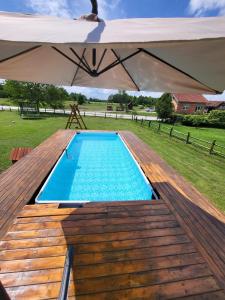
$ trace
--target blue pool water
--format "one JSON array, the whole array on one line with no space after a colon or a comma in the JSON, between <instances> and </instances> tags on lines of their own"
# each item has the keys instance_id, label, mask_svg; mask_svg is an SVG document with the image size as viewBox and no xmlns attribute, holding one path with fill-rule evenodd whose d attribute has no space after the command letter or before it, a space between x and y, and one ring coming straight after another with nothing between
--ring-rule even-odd
<instances>
[{"instance_id":1,"label":"blue pool water","mask_svg":"<svg viewBox=\"0 0 225 300\"><path fill-rule=\"evenodd\" d=\"M75 136L70 143L53 170L36 199L36 202L41 203L64 202L62 203L75 202L84 202L111 201L146 200L152 199L152 188L135 160L119 135L115 133L80 133Z\"/></svg>"}]
</instances>

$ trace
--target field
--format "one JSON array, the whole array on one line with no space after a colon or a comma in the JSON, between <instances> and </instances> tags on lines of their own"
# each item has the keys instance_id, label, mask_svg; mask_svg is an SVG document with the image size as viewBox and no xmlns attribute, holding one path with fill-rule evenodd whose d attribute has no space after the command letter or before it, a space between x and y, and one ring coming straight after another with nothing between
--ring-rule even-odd
<instances>
[{"instance_id":1,"label":"field","mask_svg":"<svg viewBox=\"0 0 225 300\"><path fill-rule=\"evenodd\" d=\"M80 110L83 111L99 112L103 112L107 111L107 102L91 102L80 105L79 106ZM153 112L153 113L146 112L145 109L138 107L134 107L135 110L138 115L149 116L156 116L156 113ZM15 102L14 104L10 99L4 98L0 98L0 107L1 105L6 106L16 106ZM116 109L117 105L115 104L113 104L113 111L109 113L128 114L132 114L132 111L127 112L123 111L121 111L117 112ZM72 101L66 101L64 104L65 109L70 109L70 105L75 103Z\"/></svg>"},{"instance_id":2,"label":"field","mask_svg":"<svg viewBox=\"0 0 225 300\"><path fill-rule=\"evenodd\" d=\"M191 135L192 136L201 139L211 142L215 139L217 143L223 146L225 146L225 129L209 128L193 127L176 124L174 127L174 129L178 131L187 134L189 131ZM168 129L168 133L172 125L163 124L162 127Z\"/></svg>"},{"instance_id":3,"label":"field","mask_svg":"<svg viewBox=\"0 0 225 300\"><path fill-rule=\"evenodd\" d=\"M133 132L137 135L152 148L175 169L189 181L201 192L207 196L218 208L225 211L225 186L224 182L225 174L225 159L214 156L212 157L202 150L198 149L174 139L171 139L165 135L157 133L132 121L97 118L93 117L88 119L86 116L85 120L89 129L116 130L129 130ZM58 129L64 128L67 120L65 117L54 117L38 120L23 120L15 113L11 112L0 112L0 171L2 171L10 165L10 161L8 159L10 151L13 147L24 146L29 146L34 147L53 133ZM220 139L221 143L225 140L225 130L213 129L198 129L179 126L179 130L183 130L187 131L194 130L195 136L204 137L210 140L216 138Z\"/></svg>"}]
</instances>

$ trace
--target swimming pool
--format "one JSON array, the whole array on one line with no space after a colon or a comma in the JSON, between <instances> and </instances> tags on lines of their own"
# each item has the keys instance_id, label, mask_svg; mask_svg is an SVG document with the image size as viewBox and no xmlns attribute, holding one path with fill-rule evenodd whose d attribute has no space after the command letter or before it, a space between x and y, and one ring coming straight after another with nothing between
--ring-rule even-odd
<instances>
[{"instance_id":1,"label":"swimming pool","mask_svg":"<svg viewBox=\"0 0 225 300\"><path fill-rule=\"evenodd\" d=\"M36 199L36 203L69 203L112 201L152 200L152 187L134 158L119 134L115 133L82 132L74 136L54 168L42 188Z\"/></svg>"}]
</instances>

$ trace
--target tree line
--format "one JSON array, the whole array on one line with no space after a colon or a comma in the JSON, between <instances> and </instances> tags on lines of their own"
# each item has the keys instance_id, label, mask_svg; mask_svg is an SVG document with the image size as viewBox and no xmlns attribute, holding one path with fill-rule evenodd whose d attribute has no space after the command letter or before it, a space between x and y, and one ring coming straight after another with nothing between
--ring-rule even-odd
<instances>
[{"instance_id":1,"label":"tree line","mask_svg":"<svg viewBox=\"0 0 225 300\"><path fill-rule=\"evenodd\" d=\"M0 98L10 98L15 104L19 104L20 102L35 103L39 107L50 107L55 109L60 108L64 108L65 101L72 101L77 103L81 105L87 102L98 102L101 100L94 98L88 98L84 95L80 93L68 93L63 87L59 87L52 85L43 84L26 82L20 82L11 80L7 80L0 84ZM173 112L172 100L171 95L166 93L162 95L159 99L148 96L134 96L130 95L124 91L118 91L118 93L109 96L106 102L111 103L122 104L126 106L131 102L133 107L138 105L150 107L155 106L158 116L162 119L166 119L171 117Z\"/></svg>"}]
</instances>

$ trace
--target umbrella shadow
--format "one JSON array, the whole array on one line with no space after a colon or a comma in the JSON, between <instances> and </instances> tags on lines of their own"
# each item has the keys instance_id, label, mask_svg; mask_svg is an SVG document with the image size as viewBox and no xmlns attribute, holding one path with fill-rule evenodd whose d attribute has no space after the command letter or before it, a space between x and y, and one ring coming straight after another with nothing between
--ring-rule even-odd
<instances>
[{"instance_id":1,"label":"umbrella shadow","mask_svg":"<svg viewBox=\"0 0 225 300\"><path fill-rule=\"evenodd\" d=\"M86 40L83 42L88 42L95 43L99 42L101 37L102 32L103 32L106 25L104 20L101 20L101 21L96 24L98 24L87 36Z\"/></svg>"},{"instance_id":2,"label":"umbrella shadow","mask_svg":"<svg viewBox=\"0 0 225 300\"><path fill-rule=\"evenodd\" d=\"M93 211L93 217L90 219L86 213L82 216L82 208L78 209L73 215L69 215L62 223L62 228L65 233L65 237L67 244L74 244L75 251L71 277L71 282L76 291L76 300L84 293L90 293L90 300L92 293L101 293L105 292L110 294L110 291L115 291L120 289L124 289L128 290L134 288L134 284L132 280L119 282L117 279L117 275L126 273L123 269L119 270L119 265L127 260L126 253L134 265L138 263L137 261L144 258L146 261L151 257L151 253L155 253L152 245L145 246L136 240L136 248L146 248L145 252L141 251L140 257L132 255L132 247L128 248L118 244L115 248L116 240L111 239L112 228L104 225L109 224L113 224L112 216L108 215L107 211L102 210L105 207L98 204L98 213ZM183 211L179 204L179 214L182 220L178 220L179 226L181 226L188 236L188 231L186 226L190 226L188 220L192 219L193 224L190 229L194 231L195 238L190 238L198 250L203 238L209 239L209 236L199 230L199 221L203 224L207 223L210 231L220 231L220 233L225 239L225 223L194 203L168 182L155 182L154 185L159 191L166 190L170 192L161 193L161 199L166 198L173 204L175 196L184 208ZM136 274L131 272L129 276L135 280L135 286L142 286L141 273ZM146 280L145 285L159 284L157 276L153 276L150 282ZM213 247L216 255L220 252L220 246L215 239ZM127 228L121 224L120 231L129 231L132 229ZM91 209L94 204L86 204L85 208ZM136 226L141 226L133 224L132 230L137 230ZM155 290L156 296L160 295L160 290ZM71 222L72 228L68 229L68 221ZM100 238L104 232L104 241L109 241L106 243ZM150 264L147 272L151 272L152 268ZM194 216L198 211L199 220ZM109 262L112 269L106 268ZM219 279L221 284L225 281L220 278ZM100 246L96 249L96 241ZM201 241L198 242L198 236ZM118 207L117 210L123 209ZM107 244L107 249L106 246L101 244ZM88 273L91 269L91 274Z\"/></svg>"}]
</instances>

